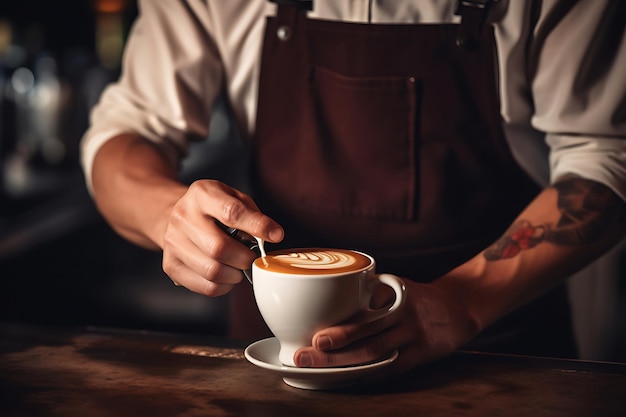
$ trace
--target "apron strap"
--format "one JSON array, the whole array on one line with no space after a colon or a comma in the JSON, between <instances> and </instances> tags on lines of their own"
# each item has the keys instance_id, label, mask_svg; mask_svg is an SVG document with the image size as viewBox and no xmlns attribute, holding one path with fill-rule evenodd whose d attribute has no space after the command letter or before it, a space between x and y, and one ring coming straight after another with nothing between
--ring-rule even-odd
<instances>
[{"instance_id":1,"label":"apron strap","mask_svg":"<svg viewBox=\"0 0 626 417\"><path fill-rule=\"evenodd\" d=\"M279 5L290 5L302 10L312 10L313 8L313 0L269 0L270 2L275 3Z\"/></svg>"},{"instance_id":2,"label":"apron strap","mask_svg":"<svg viewBox=\"0 0 626 417\"><path fill-rule=\"evenodd\" d=\"M461 16L461 22L457 34L456 43L459 48L468 50L477 48L480 43L481 35L490 7L492 0L457 0L455 10L455 14Z\"/></svg>"},{"instance_id":3,"label":"apron strap","mask_svg":"<svg viewBox=\"0 0 626 417\"><path fill-rule=\"evenodd\" d=\"M313 9L313 0L269 0L270 2L278 4L276 17L278 25L275 35L281 42L288 42L292 37L297 26L296 23L301 16L306 17L306 12Z\"/></svg>"}]
</instances>

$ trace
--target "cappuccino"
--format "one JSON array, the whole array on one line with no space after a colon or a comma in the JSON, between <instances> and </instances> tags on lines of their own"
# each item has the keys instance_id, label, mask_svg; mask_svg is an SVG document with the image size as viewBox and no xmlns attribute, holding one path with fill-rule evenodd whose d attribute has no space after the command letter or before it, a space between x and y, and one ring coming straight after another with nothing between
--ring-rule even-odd
<instances>
[{"instance_id":1,"label":"cappuccino","mask_svg":"<svg viewBox=\"0 0 626 417\"><path fill-rule=\"evenodd\" d=\"M315 248L305 248L301 249L291 249L273 252L264 257L255 259L254 264L260 269L277 273L282 273L304 275L336 274L350 272L355 272L369 267L373 262L371 258L361 253L349 250L337 249Z\"/></svg>"},{"instance_id":2,"label":"cappuccino","mask_svg":"<svg viewBox=\"0 0 626 417\"><path fill-rule=\"evenodd\" d=\"M360 313L360 320L365 323L376 320L393 312L401 306L406 296L403 281L398 277L388 274L376 274L375 269L375 260L371 256L350 250L319 248L299 248L271 252L266 256L255 260L252 266L252 280L255 299L260 312L269 328L280 342L279 360L283 365L294 366L294 354L299 348L311 345L312 338L317 331L342 323ZM396 298L392 306L374 310L370 306L374 291L379 284L388 286L394 291Z\"/></svg>"}]
</instances>

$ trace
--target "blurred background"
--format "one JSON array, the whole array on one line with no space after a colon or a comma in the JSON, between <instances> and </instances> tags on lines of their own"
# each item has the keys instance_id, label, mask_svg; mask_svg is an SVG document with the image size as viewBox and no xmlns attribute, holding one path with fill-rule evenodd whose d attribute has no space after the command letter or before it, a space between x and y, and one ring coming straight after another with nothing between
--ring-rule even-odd
<instances>
[{"instance_id":1,"label":"blurred background","mask_svg":"<svg viewBox=\"0 0 626 417\"><path fill-rule=\"evenodd\" d=\"M137 11L134 0L4 0L0 9L0 320L54 324L111 326L152 330L223 334L227 324L228 297L210 299L174 286L161 269L160 253L143 250L125 241L113 233L97 212L86 190L78 161L79 140L87 126L89 112L106 84L118 78L124 42ZM601 260L573 278L570 285L582 358L626 362L626 250L622 244ZM246 191L244 147L222 104L217 103L208 141L195 145L183 168L182 176L187 182L201 176L217 178Z\"/></svg>"},{"instance_id":2,"label":"blurred background","mask_svg":"<svg viewBox=\"0 0 626 417\"><path fill-rule=\"evenodd\" d=\"M174 286L161 269L160 253L143 250L125 241L112 232L97 212L86 190L78 161L79 141L87 126L89 112L106 84L116 79L119 73L122 50L130 27L137 12L135 2L130 0L12 0L0 2L0 283L0 320L79 325L115 326L167 331L180 331L221 334L226 329L228 298L209 299ZM216 108L210 136L206 142L195 145L192 157L185 161L182 175L189 181L201 175L213 176L234 184L242 182L243 174L236 166L246 164L236 153L242 151L223 106L219 103ZM214 161L216 154L225 156L224 160Z\"/></svg>"}]
</instances>

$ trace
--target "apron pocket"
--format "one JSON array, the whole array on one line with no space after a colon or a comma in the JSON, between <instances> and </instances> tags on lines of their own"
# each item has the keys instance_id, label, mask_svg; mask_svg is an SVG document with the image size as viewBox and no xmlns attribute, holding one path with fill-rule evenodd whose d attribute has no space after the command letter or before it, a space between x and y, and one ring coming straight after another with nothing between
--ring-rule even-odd
<instances>
[{"instance_id":1,"label":"apron pocket","mask_svg":"<svg viewBox=\"0 0 626 417\"><path fill-rule=\"evenodd\" d=\"M417 92L418 88L415 78L408 76L376 77L349 77L318 67L314 72L311 84L313 105L309 123L303 123L299 156L302 160L301 173L297 180L298 199L306 208L335 212L343 215L400 220L415 220L417 188L416 150Z\"/></svg>"}]
</instances>

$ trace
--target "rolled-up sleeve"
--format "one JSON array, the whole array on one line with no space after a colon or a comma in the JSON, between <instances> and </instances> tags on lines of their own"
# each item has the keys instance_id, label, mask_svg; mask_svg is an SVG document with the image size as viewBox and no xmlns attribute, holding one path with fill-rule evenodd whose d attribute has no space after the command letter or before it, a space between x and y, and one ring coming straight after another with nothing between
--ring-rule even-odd
<instances>
[{"instance_id":1,"label":"rolled-up sleeve","mask_svg":"<svg viewBox=\"0 0 626 417\"><path fill-rule=\"evenodd\" d=\"M202 1L161 1L145 0L139 2L139 14L133 26L125 48L121 78L106 88L90 114L90 126L81 140L81 162L88 187L91 191L91 170L96 153L106 141L117 135L131 133L138 134L162 147L173 164L177 164L181 157L185 155L190 140L206 138L209 130L211 107L219 93L223 80L223 71L217 51L207 29L206 7Z\"/></svg>"},{"instance_id":2,"label":"rolled-up sleeve","mask_svg":"<svg viewBox=\"0 0 626 417\"><path fill-rule=\"evenodd\" d=\"M552 182L566 174L572 173L603 183L612 189L626 202L626 18L626 2L606 0L583 1L575 2L560 0L543 1L530 50L530 68L532 76L532 94L534 107L533 126L547 134L547 142L551 149L550 162Z\"/></svg>"},{"instance_id":3,"label":"rolled-up sleeve","mask_svg":"<svg viewBox=\"0 0 626 417\"><path fill-rule=\"evenodd\" d=\"M609 138L565 136L561 135L548 135L547 141L551 149L550 161L551 169L551 176L552 182L567 174L573 174L602 183L609 187L626 202L626 140Z\"/></svg>"}]
</instances>

